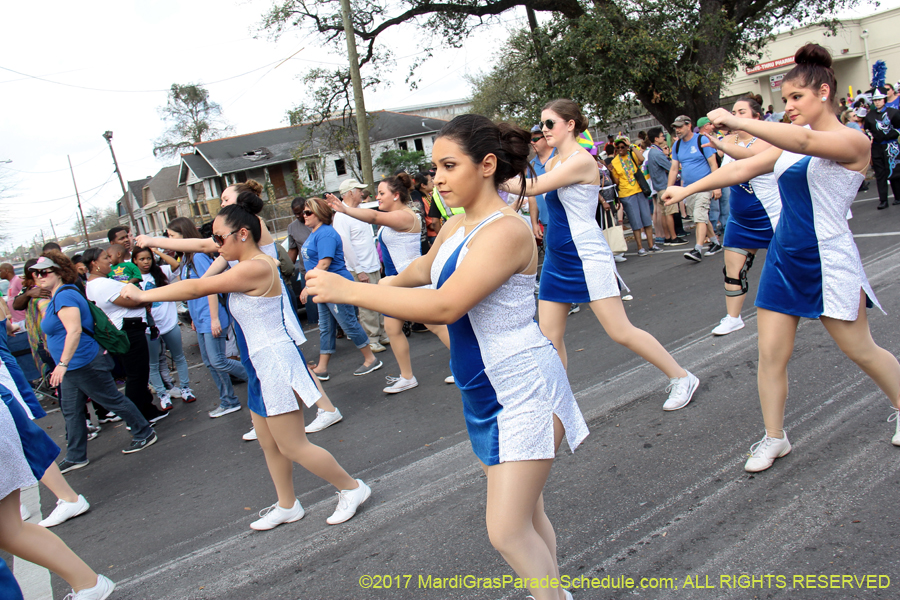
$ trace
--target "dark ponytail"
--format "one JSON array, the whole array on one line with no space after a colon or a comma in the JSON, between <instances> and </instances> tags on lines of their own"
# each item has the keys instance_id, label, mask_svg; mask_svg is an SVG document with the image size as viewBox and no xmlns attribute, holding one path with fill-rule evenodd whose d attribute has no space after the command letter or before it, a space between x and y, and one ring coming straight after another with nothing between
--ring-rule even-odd
<instances>
[{"instance_id":1,"label":"dark ponytail","mask_svg":"<svg viewBox=\"0 0 900 600\"><path fill-rule=\"evenodd\" d=\"M168 285L168 279L157 262L155 257L153 255L152 249L147 247L134 247L131 256L131 263L137 264L138 255L145 252L150 253L152 260L149 272L149 274L153 277L156 288Z\"/></svg>"},{"instance_id":2,"label":"dark ponytail","mask_svg":"<svg viewBox=\"0 0 900 600\"><path fill-rule=\"evenodd\" d=\"M826 48L814 43L808 43L799 49L794 57L795 67L785 75L783 82L793 82L800 87L814 90L817 94L820 87L824 84L829 86L829 99L833 108L837 109L837 84L832 66L832 57Z\"/></svg>"},{"instance_id":3,"label":"dark ponytail","mask_svg":"<svg viewBox=\"0 0 900 600\"><path fill-rule=\"evenodd\" d=\"M525 195L525 179L527 172L534 173L528 161L530 149L530 134L517 126L506 123L495 124L489 119L480 115L468 114L456 117L442 128L437 137L446 137L457 143L465 154L476 164L480 164L488 154L494 154L497 159L497 167L493 177L494 184L498 187L504 182L516 176L522 177L522 188L517 193L521 196Z\"/></svg>"},{"instance_id":4,"label":"dark ponytail","mask_svg":"<svg viewBox=\"0 0 900 600\"><path fill-rule=\"evenodd\" d=\"M224 223L236 231L242 228L246 228L250 233L254 241L258 244L261 238L261 231L260 220L255 211L251 212L256 206L252 203L248 209L247 203L242 203L241 199L245 194L253 196L259 203L259 208L261 209L261 200L250 192L242 192L238 198L238 202L234 204L224 207L219 211L218 216L223 218Z\"/></svg>"}]
</instances>

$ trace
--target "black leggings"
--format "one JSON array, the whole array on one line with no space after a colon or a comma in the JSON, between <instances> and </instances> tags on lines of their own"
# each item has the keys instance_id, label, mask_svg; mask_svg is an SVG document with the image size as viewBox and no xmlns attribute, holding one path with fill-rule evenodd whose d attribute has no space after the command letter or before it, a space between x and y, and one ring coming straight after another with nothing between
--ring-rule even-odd
<instances>
[{"instance_id":1,"label":"black leggings","mask_svg":"<svg viewBox=\"0 0 900 600\"><path fill-rule=\"evenodd\" d=\"M127 334L130 342L130 347L127 353L118 356L124 368L126 376L125 394L135 405L148 421L159 416L164 413L153 405L153 397L148 387L149 381L149 351L145 333L146 325L140 318L127 318L123 320L122 331Z\"/></svg>"}]
</instances>

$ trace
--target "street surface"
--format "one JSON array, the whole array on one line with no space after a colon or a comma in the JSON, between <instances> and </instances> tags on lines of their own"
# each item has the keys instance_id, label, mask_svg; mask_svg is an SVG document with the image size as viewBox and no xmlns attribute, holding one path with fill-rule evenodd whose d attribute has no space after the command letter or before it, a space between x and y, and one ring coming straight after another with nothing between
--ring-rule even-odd
<instances>
[{"instance_id":1,"label":"street surface","mask_svg":"<svg viewBox=\"0 0 900 600\"><path fill-rule=\"evenodd\" d=\"M547 511L557 531L560 574L600 588L573 590L575 599L805 599L898 598L899 449L891 444L890 404L872 382L840 352L818 321L802 320L792 361L786 427L795 450L765 472L751 476L742 469L749 447L764 434L756 389L757 339L754 299L763 260L750 271L751 290L743 312L745 329L718 339L708 334L725 314L721 254L694 264L681 257L687 245L645 259L630 253L618 269L635 296L625 306L632 323L653 333L702 382L691 404L677 412L662 412L667 381L660 372L608 338L586 305L568 320L569 376L592 433L573 456L564 442L544 492ZM296 490L307 514L301 521L261 533L249 529L258 512L277 500L258 443L240 441L251 424L248 410L212 420L205 413L216 405L215 390L203 366L190 370L198 402L187 406L178 400L170 417L158 425L159 444L129 457L119 452L129 439L121 423L105 425L99 438L89 444L90 465L66 477L93 504L90 512L53 529L96 570L118 582L113 599L323 600L328 599L524 599L529 592L514 588L513 573L489 543L484 524L485 478L468 442L457 388L442 383L449 372L447 351L432 334L415 332L410 339L418 388L392 397L381 393L385 375L399 375L390 351L379 354L386 367L362 378L351 375L361 356L347 340L339 340L326 389L345 420L309 438L331 451L351 474L372 486L372 496L351 521L332 527L324 522L337 505L334 490L302 469L295 469ZM877 212L874 186L854 203L852 225L871 283L888 316L873 308L868 313L875 341L900 356L900 205ZM62 598L68 590L61 579L13 560L15 574L28 575L26 598ZM57 411L40 423L64 447L62 417ZM308 360L317 357L318 335L313 331L303 349ZM185 329L190 365L201 363L192 335ZM41 486L40 511L46 516L56 500ZM36 513L37 495L28 496Z\"/></svg>"}]
</instances>

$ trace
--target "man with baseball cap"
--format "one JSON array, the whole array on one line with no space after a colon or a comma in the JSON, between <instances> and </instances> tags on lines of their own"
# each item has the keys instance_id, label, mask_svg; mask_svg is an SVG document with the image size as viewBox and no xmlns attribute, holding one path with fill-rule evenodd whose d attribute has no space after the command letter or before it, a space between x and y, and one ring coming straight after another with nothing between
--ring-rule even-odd
<instances>
[{"instance_id":1,"label":"man with baseball cap","mask_svg":"<svg viewBox=\"0 0 900 600\"><path fill-rule=\"evenodd\" d=\"M372 226L340 212L335 212L332 225L342 238L345 259L347 266L357 281L364 283L377 284L381 277L381 265L376 249ZM359 308L359 321L367 335L370 349L374 352L384 352L384 343L388 343L388 338L384 330L383 315L375 311ZM342 202L349 207L358 207L362 201L362 191L367 186L352 178L342 182L339 187Z\"/></svg>"},{"instance_id":2,"label":"man with baseball cap","mask_svg":"<svg viewBox=\"0 0 900 600\"><path fill-rule=\"evenodd\" d=\"M880 201L876 209L882 210L888 208L888 181L894 193L894 204L900 204L900 145L898 145L898 129L900 129L900 111L886 106L887 95L884 88L876 88L872 96L872 105L869 109L863 121L863 127L869 134L872 139L871 148L871 159Z\"/></svg>"},{"instance_id":3,"label":"man with baseball cap","mask_svg":"<svg viewBox=\"0 0 900 600\"><path fill-rule=\"evenodd\" d=\"M682 185L687 186L717 170L716 151L713 147L702 147L710 141L706 135L693 133L691 118L682 114L676 118L672 124L678 138L674 144L671 158L672 162L668 178L668 186L674 186L680 168L682 172ZM695 248L684 254L685 259L700 262L703 256L713 255L723 250L709 221L709 205L712 198L721 198L721 191L717 190L692 194L684 199L685 206L692 211L692 219L695 224ZM708 236L712 243L704 254L702 246Z\"/></svg>"}]
</instances>

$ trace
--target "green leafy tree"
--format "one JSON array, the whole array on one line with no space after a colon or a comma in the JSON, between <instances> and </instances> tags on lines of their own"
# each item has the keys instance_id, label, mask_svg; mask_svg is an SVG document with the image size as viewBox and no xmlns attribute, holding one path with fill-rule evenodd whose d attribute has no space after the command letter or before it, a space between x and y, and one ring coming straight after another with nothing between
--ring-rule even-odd
<instances>
[{"instance_id":1,"label":"green leafy tree","mask_svg":"<svg viewBox=\"0 0 900 600\"><path fill-rule=\"evenodd\" d=\"M763 46L775 30L819 22L834 26L834 13L860 4L862 0L694 0L690 2L664 0L399 0L355 0L352 21L356 37L363 42L360 64L376 64L382 59L377 42L382 35L397 35L400 25L415 25L424 59L440 45L459 47L474 29L496 21L498 16L515 7L525 7L529 16L529 29L511 39L509 47L514 59L528 70L522 103L531 102L531 112L521 117L534 120L542 102L556 97L571 97L602 121L639 103L664 124L683 112L696 117L715 107L725 78L737 68L757 62ZM262 28L278 36L290 30L307 37L313 35L339 52L344 42L339 0L283 0L263 16ZM520 115L525 112L514 104L498 102L500 113ZM539 26L536 13L545 14L545 23ZM489 84L501 78L491 71ZM334 86L347 86L334 79Z\"/></svg>"},{"instance_id":2,"label":"green leafy tree","mask_svg":"<svg viewBox=\"0 0 900 600\"><path fill-rule=\"evenodd\" d=\"M389 176L401 169L412 175L424 171L428 170L428 163L424 151L408 151L397 149L391 149L382 152L375 162L375 166L376 170Z\"/></svg>"},{"instance_id":3,"label":"green leafy tree","mask_svg":"<svg viewBox=\"0 0 900 600\"><path fill-rule=\"evenodd\" d=\"M181 85L173 84L169 92L167 104L159 109L159 114L168 127L161 137L154 141L153 153L155 157L175 158L182 152L189 149L196 143L224 136L233 130L224 120L221 106L209 100L209 91L194 84Z\"/></svg>"}]
</instances>

